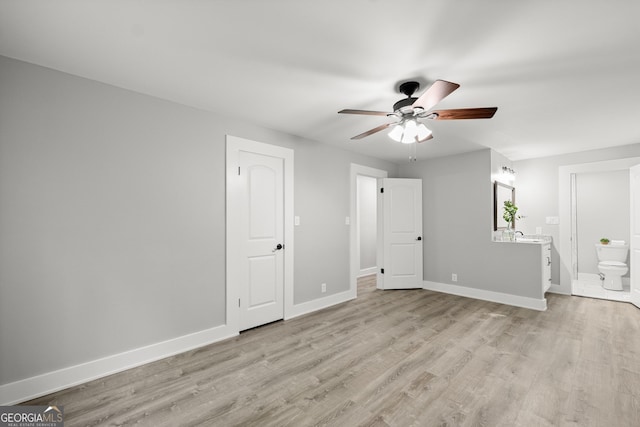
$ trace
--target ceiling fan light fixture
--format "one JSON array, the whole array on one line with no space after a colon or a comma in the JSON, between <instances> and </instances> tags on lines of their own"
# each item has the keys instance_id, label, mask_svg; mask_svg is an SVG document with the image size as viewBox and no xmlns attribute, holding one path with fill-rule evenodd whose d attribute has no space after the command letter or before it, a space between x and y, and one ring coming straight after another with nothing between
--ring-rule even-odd
<instances>
[{"instance_id":1,"label":"ceiling fan light fixture","mask_svg":"<svg viewBox=\"0 0 640 427\"><path fill-rule=\"evenodd\" d=\"M408 118L410 119L405 119L398 124L394 126L388 134L392 140L406 144L410 144L423 140L431 135L431 131L423 124L418 122L414 119Z\"/></svg>"}]
</instances>

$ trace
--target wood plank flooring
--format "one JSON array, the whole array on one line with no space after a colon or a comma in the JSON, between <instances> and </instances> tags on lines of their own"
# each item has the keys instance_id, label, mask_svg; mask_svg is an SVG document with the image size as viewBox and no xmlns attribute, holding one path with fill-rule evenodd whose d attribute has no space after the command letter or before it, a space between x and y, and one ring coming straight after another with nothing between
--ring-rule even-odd
<instances>
[{"instance_id":1,"label":"wood plank flooring","mask_svg":"<svg viewBox=\"0 0 640 427\"><path fill-rule=\"evenodd\" d=\"M546 313L421 290L377 291L373 276L359 282L358 299L285 322L278 322L245 332L237 337L33 400L27 404L64 404L66 426L122 425L169 426L561 426L640 426L640 311L631 304L550 294Z\"/></svg>"}]
</instances>

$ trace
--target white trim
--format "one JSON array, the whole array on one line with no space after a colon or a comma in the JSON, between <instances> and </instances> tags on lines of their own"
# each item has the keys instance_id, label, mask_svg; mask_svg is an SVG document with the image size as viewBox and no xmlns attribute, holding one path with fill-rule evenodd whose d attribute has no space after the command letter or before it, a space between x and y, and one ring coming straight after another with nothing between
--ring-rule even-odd
<instances>
[{"instance_id":1,"label":"white trim","mask_svg":"<svg viewBox=\"0 0 640 427\"><path fill-rule=\"evenodd\" d=\"M355 297L350 290L348 290L340 293L333 294L323 298L317 299L302 303L293 306L292 310L286 315L285 320L287 320L306 314L326 308L355 299Z\"/></svg>"},{"instance_id":2,"label":"white trim","mask_svg":"<svg viewBox=\"0 0 640 427\"><path fill-rule=\"evenodd\" d=\"M358 276L358 278L371 275L377 273L377 267L375 266L372 267L360 270Z\"/></svg>"},{"instance_id":3,"label":"white trim","mask_svg":"<svg viewBox=\"0 0 640 427\"><path fill-rule=\"evenodd\" d=\"M357 298L357 279L360 272L359 246L358 229L357 178L358 175L376 178L387 178L388 172L384 170L378 169L357 164L351 162L350 169L350 236L350 262L349 291L350 299Z\"/></svg>"},{"instance_id":4,"label":"white trim","mask_svg":"<svg viewBox=\"0 0 640 427\"><path fill-rule=\"evenodd\" d=\"M576 175L571 173L570 177L571 185L570 189L571 207L572 216L570 225L571 229L571 264L572 266L571 270L572 278L577 279L578 277L578 266L577 268L578 252L577 247L578 247L577 224L577 202Z\"/></svg>"},{"instance_id":5,"label":"white trim","mask_svg":"<svg viewBox=\"0 0 640 427\"><path fill-rule=\"evenodd\" d=\"M477 299L530 309L541 311L546 311L547 307L546 299L539 299L508 294L485 290L472 288L456 285L427 281L423 281L423 289Z\"/></svg>"},{"instance_id":6,"label":"white trim","mask_svg":"<svg viewBox=\"0 0 640 427\"><path fill-rule=\"evenodd\" d=\"M239 162L239 152L244 151L282 158L284 163L284 304L284 319L288 318L294 310L294 174L294 150L287 148L263 143L227 135L226 140L226 248L226 303L227 323L234 331L239 331L238 287L233 285L236 281L234 275L235 269L232 264L236 257L232 255L238 251L237 244L239 240L233 237L242 225L237 222L238 215L234 214L233 209L236 192L237 173Z\"/></svg>"},{"instance_id":7,"label":"white trim","mask_svg":"<svg viewBox=\"0 0 640 427\"><path fill-rule=\"evenodd\" d=\"M571 203L572 175L579 173L603 172L607 171L624 170L629 169L630 167L640 163L640 157L633 157L620 159L562 166L559 167L558 179L559 185L559 238L556 244L560 258L560 283L557 287L552 285L550 292L560 293L570 295L572 292L572 282L578 278L573 277L573 264L571 232L573 220Z\"/></svg>"},{"instance_id":8,"label":"white trim","mask_svg":"<svg viewBox=\"0 0 640 427\"><path fill-rule=\"evenodd\" d=\"M77 365L6 384L0 386L0 405L10 405L22 402L109 375L152 362L238 335L237 330L231 330L227 324L216 327L120 353Z\"/></svg>"},{"instance_id":9,"label":"white trim","mask_svg":"<svg viewBox=\"0 0 640 427\"><path fill-rule=\"evenodd\" d=\"M640 253L640 243L638 240L638 229L640 225L638 218L640 214L638 206L640 195L640 183L638 183L640 172L640 165L634 165L629 168L629 187L630 223L629 264L630 271L629 276L629 301L640 309L640 273L638 270L638 265Z\"/></svg>"}]
</instances>

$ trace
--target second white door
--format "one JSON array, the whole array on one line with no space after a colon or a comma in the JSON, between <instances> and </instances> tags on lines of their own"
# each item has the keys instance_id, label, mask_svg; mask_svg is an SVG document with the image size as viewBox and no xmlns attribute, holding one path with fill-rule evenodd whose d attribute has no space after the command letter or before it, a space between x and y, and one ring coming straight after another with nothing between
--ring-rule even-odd
<instances>
[{"instance_id":1,"label":"second white door","mask_svg":"<svg viewBox=\"0 0 640 427\"><path fill-rule=\"evenodd\" d=\"M378 287L382 289L396 289L423 288L423 252L422 229L422 182L418 179L400 179L387 178L379 180L380 188L378 203L378 281Z\"/></svg>"}]
</instances>

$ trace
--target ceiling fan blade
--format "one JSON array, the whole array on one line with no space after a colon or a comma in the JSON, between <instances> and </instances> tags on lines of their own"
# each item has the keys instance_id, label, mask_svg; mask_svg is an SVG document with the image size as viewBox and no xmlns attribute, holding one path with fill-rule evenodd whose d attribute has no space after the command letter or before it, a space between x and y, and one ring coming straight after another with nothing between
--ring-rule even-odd
<instances>
[{"instance_id":1,"label":"ceiling fan blade","mask_svg":"<svg viewBox=\"0 0 640 427\"><path fill-rule=\"evenodd\" d=\"M459 84L441 80L436 80L412 105L413 108L420 107L426 111L432 108L443 99L461 86Z\"/></svg>"},{"instance_id":2,"label":"ceiling fan blade","mask_svg":"<svg viewBox=\"0 0 640 427\"><path fill-rule=\"evenodd\" d=\"M344 109L340 111L337 113L342 114L355 114L366 115L385 116L392 115L393 113L377 111L364 110L348 109Z\"/></svg>"},{"instance_id":3,"label":"ceiling fan blade","mask_svg":"<svg viewBox=\"0 0 640 427\"><path fill-rule=\"evenodd\" d=\"M437 120L446 120L469 119L483 119L492 118L497 110L497 107L487 107L483 108L476 108L456 109L438 110L431 112L438 115L432 119Z\"/></svg>"},{"instance_id":4,"label":"ceiling fan blade","mask_svg":"<svg viewBox=\"0 0 640 427\"><path fill-rule=\"evenodd\" d=\"M433 139L433 134L429 134L427 137L421 140L417 140L418 143L421 143L427 141L431 139Z\"/></svg>"},{"instance_id":5,"label":"ceiling fan blade","mask_svg":"<svg viewBox=\"0 0 640 427\"><path fill-rule=\"evenodd\" d=\"M397 124L394 122L390 123L386 123L377 127L355 136L350 139L354 140L358 140L376 133L381 131L392 125Z\"/></svg>"}]
</instances>

